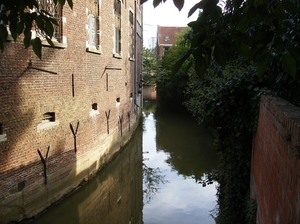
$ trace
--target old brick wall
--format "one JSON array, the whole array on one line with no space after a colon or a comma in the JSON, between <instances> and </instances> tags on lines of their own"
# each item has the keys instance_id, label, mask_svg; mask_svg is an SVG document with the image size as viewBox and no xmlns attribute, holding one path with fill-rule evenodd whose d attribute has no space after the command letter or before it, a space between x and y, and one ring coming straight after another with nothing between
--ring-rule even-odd
<instances>
[{"instance_id":1,"label":"old brick wall","mask_svg":"<svg viewBox=\"0 0 300 224\"><path fill-rule=\"evenodd\" d=\"M300 109L282 99L270 96L262 96L261 100L257 131L254 137L252 169L252 189L257 201L258 208L257 217L257 223L264 224L273 224L277 223L296 224L300 223Z\"/></svg>"},{"instance_id":2,"label":"old brick wall","mask_svg":"<svg viewBox=\"0 0 300 224\"><path fill-rule=\"evenodd\" d=\"M165 47L169 48L173 45L176 44L176 40L178 33L179 33L185 28L183 27L172 27L158 26L157 29L157 47L156 45L157 51L157 58L161 59L165 53L164 50Z\"/></svg>"},{"instance_id":3,"label":"old brick wall","mask_svg":"<svg viewBox=\"0 0 300 224\"><path fill-rule=\"evenodd\" d=\"M30 49L24 49L21 36L17 42L9 42L5 44L5 52L0 54L0 101L1 105L0 122L0 223L6 223L10 221L18 221L33 216L60 198L79 184L84 179L88 179L112 157L130 138L137 123L140 111L141 100L134 85L138 82L141 66L135 64L142 61L139 57L134 60L129 59L129 24L129 9L135 9L135 0L127 0L122 5L122 52L121 57L114 57L113 1L99 1L100 31L100 52L93 53L86 50L87 30L87 9L89 1L73 0L74 4L73 11L65 5L63 12L64 21L62 26L63 34L67 39L65 46L61 48L51 48L44 46L42 50L42 60L38 59ZM49 112L55 112L55 121L46 127L43 122L43 115ZM136 12L141 20L142 9L138 4ZM45 159L47 184L45 182L43 159ZM77 124L78 128L75 140L72 130L76 131ZM28 65L45 71L28 68ZM96 110L91 109L93 104L97 104ZM137 46L141 48L142 44L138 42ZM48 158L45 158L49 147ZM141 37L137 41L142 42Z\"/></svg>"}]
</instances>

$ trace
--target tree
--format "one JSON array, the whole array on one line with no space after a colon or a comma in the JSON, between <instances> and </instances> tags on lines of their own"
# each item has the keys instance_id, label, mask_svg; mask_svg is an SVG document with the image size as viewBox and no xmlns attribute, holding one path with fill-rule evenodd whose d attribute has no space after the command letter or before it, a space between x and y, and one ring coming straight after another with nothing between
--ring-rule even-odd
<instances>
[{"instance_id":1,"label":"tree","mask_svg":"<svg viewBox=\"0 0 300 224\"><path fill-rule=\"evenodd\" d=\"M31 31L34 24L35 24L44 36L48 43L52 46L54 46L51 40L53 36L54 32L53 26L58 24L55 18L46 11L39 8L38 0L0 0L0 50L3 51L4 49L4 43L7 39L9 35L16 41L19 35L23 35L24 37L23 42L26 49L32 44L33 50L38 57L41 58L41 41L39 36L32 40L31 35ZM54 4L59 4L64 7L66 0L53 0ZM67 0L68 4L71 9L73 8L73 4L72 0Z\"/></svg>"},{"instance_id":2,"label":"tree","mask_svg":"<svg viewBox=\"0 0 300 224\"><path fill-rule=\"evenodd\" d=\"M142 54L143 56L143 75L144 85L155 85L155 79L158 63L157 64L156 52L155 54L156 49L155 48L153 49L143 48Z\"/></svg>"},{"instance_id":3,"label":"tree","mask_svg":"<svg viewBox=\"0 0 300 224\"><path fill-rule=\"evenodd\" d=\"M186 100L183 93L186 87L187 87L187 83L189 79L189 72L192 72L193 70L188 71L187 67L191 58L187 59L182 65L181 68L176 71L176 73L172 74L172 69L177 60L188 50L188 46L184 44L184 36L189 32L190 28L186 27L180 32L176 36L176 44L169 48L165 53L161 60L159 60L159 68L156 75L157 92L160 100L164 101L164 104L173 105L173 107L178 108L182 107L182 103Z\"/></svg>"},{"instance_id":4,"label":"tree","mask_svg":"<svg viewBox=\"0 0 300 224\"><path fill-rule=\"evenodd\" d=\"M235 58L239 55L245 57L248 61L253 61L256 66L259 77L266 75L274 76L274 72L279 72L281 76L287 73L293 77L299 74L299 64L300 60L298 56L300 52L299 42L300 40L300 13L299 2L295 0L273 0L269 1L255 0L227 0L226 5L223 11L218 4L219 0L202 0L190 9L189 16L193 14L199 8L202 12L197 20L188 24L192 29L188 37L191 44L190 48L186 55L179 60L174 69L175 72L191 54L194 58L194 65L196 70L199 75L203 76L210 64L213 57L222 66ZM184 4L184 0L173 0L176 7L180 10ZM154 7L167 0L153 0ZM285 78L275 77L273 80ZM148 0L142 0L143 3Z\"/></svg>"}]
</instances>

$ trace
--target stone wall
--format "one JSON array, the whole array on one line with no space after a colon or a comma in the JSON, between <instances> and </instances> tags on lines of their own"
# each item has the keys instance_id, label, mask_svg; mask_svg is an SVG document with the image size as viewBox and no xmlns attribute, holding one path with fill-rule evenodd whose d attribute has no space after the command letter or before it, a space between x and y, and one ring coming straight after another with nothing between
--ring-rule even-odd
<instances>
[{"instance_id":1,"label":"stone wall","mask_svg":"<svg viewBox=\"0 0 300 224\"><path fill-rule=\"evenodd\" d=\"M11 41L5 44L5 51L0 54L0 100L1 104L0 119L0 223L7 223L11 221L19 221L35 215L59 199L79 185L81 181L89 179L129 140L138 122L141 110L141 98L137 90L141 72L141 54L136 53L136 58L129 57L131 38L129 12L135 13L135 17L141 25L142 7L133 0L122 1L121 8L122 45L121 54L116 56L114 49L114 1L99 1L97 6L94 1L73 0L74 6L72 11L66 4L62 12L62 23L63 43L54 48L43 46L41 60L32 52L31 48L24 49L21 36L16 42ZM99 47L96 51L88 50L87 45L88 33L87 29L88 19L88 12L90 7L99 7ZM136 52L142 52L142 35L135 35L136 47Z\"/></svg>"},{"instance_id":2,"label":"stone wall","mask_svg":"<svg viewBox=\"0 0 300 224\"><path fill-rule=\"evenodd\" d=\"M260 109L258 123L258 127L254 137L252 169L252 192L257 201L258 208L257 217L257 223L261 224L272 223L279 223L295 224L300 223L300 109L282 99L270 96L262 96L260 105Z\"/></svg>"}]
</instances>

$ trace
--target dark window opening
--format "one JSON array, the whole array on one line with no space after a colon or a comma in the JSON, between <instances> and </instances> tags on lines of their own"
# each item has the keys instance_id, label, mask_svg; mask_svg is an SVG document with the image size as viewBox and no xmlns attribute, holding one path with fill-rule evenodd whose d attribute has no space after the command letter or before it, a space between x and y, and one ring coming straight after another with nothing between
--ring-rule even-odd
<instances>
[{"instance_id":1,"label":"dark window opening","mask_svg":"<svg viewBox=\"0 0 300 224\"><path fill-rule=\"evenodd\" d=\"M129 11L129 15L130 27L129 41L130 47L129 51L131 59L132 58L134 58L134 19L133 12Z\"/></svg>"},{"instance_id":2,"label":"dark window opening","mask_svg":"<svg viewBox=\"0 0 300 224\"><path fill-rule=\"evenodd\" d=\"M115 53L121 54L121 4L120 0L114 0L114 12L115 16L114 20L115 26Z\"/></svg>"},{"instance_id":3,"label":"dark window opening","mask_svg":"<svg viewBox=\"0 0 300 224\"><path fill-rule=\"evenodd\" d=\"M55 122L55 112L46 112L48 113L44 113L43 116L42 123L51 122Z\"/></svg>"},{"instance_id":4,"label":"dark window opening","mask_svg":"<svg viewBox=\"0 0 300 224\"><path fill-rule=\"evenodd\" d=\"M97 110L97 103L93 103L92 105L92 109L95 110Z\"/></svg>"},{"instance_id":5,"label":"dark window opening","mask_svg":"<svg viewBox=\"0 0 300 224\"><path fill-rule=\"evenodd\" d=\"M3 125L4 124L0 123L0 135L4 134L3 133Z\"/></svg>"},{"instance_id":6,"label":"dark window opening","mask_svg":"<svg viewBox=\"0 0 300 224\"><path fill-rule=\"evenodd\" d=\"M56 3L52 0L41 0L37 1L39 7L38 10L44 10L48 15L48 17L50 17L56 20L58 25L55 25L53 26L54 30L53 35L53 39L51 40L55 40L59 42L62 42L62 8L60 4L54 4ZM48 36L46 34L41 32L37 26L38 25L35 25L35 29L37 33L37 36L44 38L46 36Z\"/></svg>"},{"instance_id":7,"label":"dark window opening","mask_svg":"<svg viewBox=\"0 0 300 224\"><path fill-rule=\"evenodd\" d=\"M119 103L120 101L120 97L118 97L117 99L116 97L116 102Z\"/></svg>"}]
</instances>

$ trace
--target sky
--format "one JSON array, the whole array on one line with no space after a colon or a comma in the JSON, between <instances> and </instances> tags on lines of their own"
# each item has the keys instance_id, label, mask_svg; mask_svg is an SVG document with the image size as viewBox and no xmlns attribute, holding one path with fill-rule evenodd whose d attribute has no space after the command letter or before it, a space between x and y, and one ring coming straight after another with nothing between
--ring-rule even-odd
<instances>
[{"instance_id":1,"label":"sky","mask_svg":"<svg viewBox=\"0 0 300 224\"><path fill-rule=\"evenodd\" d=\"M151 48L151 44L155 44L157 27L158 25L163 26L186 26L190 22L196 20L199 12L198 10L190 17L188 19L188 12L195 4L199 2L199 0L186 0L183 8L180 12L175 6L172 0L168 0L164 3L160 4L155 9L153 5L153 0L149 0L143 4L143 32L144 37L143 41L144 43L144 47Z\"/></svg>"}]
</instances>

